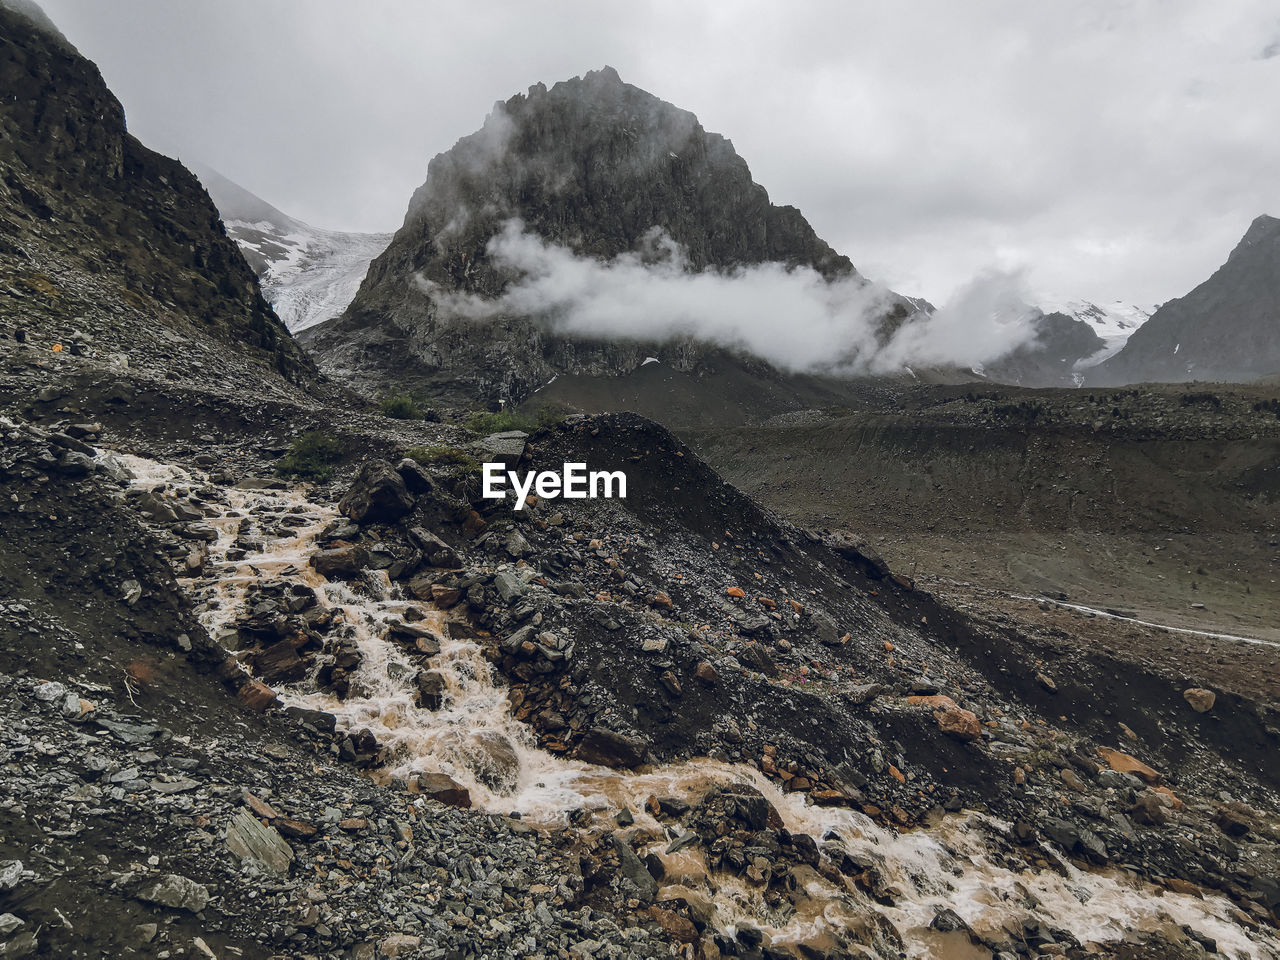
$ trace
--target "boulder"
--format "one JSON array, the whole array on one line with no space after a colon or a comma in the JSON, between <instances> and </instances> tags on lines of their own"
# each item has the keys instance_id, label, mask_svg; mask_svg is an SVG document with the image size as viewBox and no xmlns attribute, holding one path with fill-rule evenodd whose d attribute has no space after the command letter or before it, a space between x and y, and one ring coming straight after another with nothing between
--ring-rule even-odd
<instances>
[{"instance_id":1,"label":"boulder","mask_svg":"<svg viewBox=\"0 0 1280 960\"><path fill-rule=\"evenodd\" d=\"M826 545L841 557L850 562L868 578L878 580L890 576L890 569L882 557L863 540L850 533L843 532L831 535L825 538Z\"/></svg>"},{"instance_id":2,"label":"boulder","mask_svg":"<svg viewBox=\"0 0 1280 960\"><path fill-rule=\"evenodd\" d=\"M416 495L428 492L433 488L433 482L428 472L416 461L410 458L403 458L396 464L395 469L400 476L409 492Z\"/></svg>"},{"instance_id":3,"label":"boulder","mask_svg":"<svg viewBox=\"0 0 1280 960\"><path fill-rule=\"evenodd\" d=\"M1097 752L1112 770L1136 776L1148 784L1157 784L1163 776L1151 767L1131 756L1110 748L1100 747Z\"/></svg>"},{"instance_id":4,"label":"boulder","mask_svg":"<svg viewBox=\"0 0 1280 960\"><path fill-rule=\"evenodd\" d=\"M977 740L981 738L983 727L978 717L970 711L955 706L936 711L934 716L938 726L944 733L958 740L969 742Z\"/></svg>"},{"instance_id":5,"label":"boulder","mask_svg":"<svg viewBox=\"0 0 1280 960\"><path fill-rule=\"evenodd\" d=\"M235 814L226 830L226 842L229 849L243 860L252 860L270 872L278 874L286 874L294 857L293 850L273 827L265 825L246 810L242 809Z\"/></svg>"},{"instance_id":6,"label":"boulder","mask_svg":"<svg viewBox=\"0 0 1280 960\"><path fill-rule=\"evenodd\" d=\"M357 524L393 523L412 511L415 505L415 499L409 491L403 478L386 460L372 460L364 464L352 486L338 504L339 511Z\"/></svg>"},{"instance_id":7,"label":"boulder","mask_svg":"<svg viewBox=\"0 0 1280 960\"><path fill-rule=\"evenodd\" d=\"M464 748L469 766L479 782L499 794L505 794L513 792L518 783L520 768L519 758L513 745L506 736L494 730L481 730L471 733Z\"/></svg>"},{"instance_id":8,"label":"boulder","mask_svg":"<svg viewBox=\"0 0 1280 960\"><path fill-rule=\"evenodd\" d=\"M418 703L421 708L431 710L438 710L442 705L446 690L446 684L444 676L437 671L429 670L422 670L417 674L416 683L418 691Z\"/></svg>"},{"instance_id":9,"label":"boulder","mask_svg":"<svg viewBox=\"0 0 1280 960\"><path fill-rule=\"evenodd\" d=\"M316 572L327 578L347 579L358 576L367 566L369 561L368 552L362 547L355 545L344 545L330 549L318 551L312 555L310 562Z\"/></svg>"},{"instance_id":10,"label":"boulder","mask_svg":"<svg viewBox=\"0 0 1280 960\"><path fill-rule=\"evenodd\" d=\"M589 730L580 741L574 753L576 758L585 762L615 768L635 768L642 763L646 746L641 742L602 727L597 727Z\"/></svg>"},{"instance_id":11,"label":"boulder","mask_svg":"<svg viewBox=\"0 0 1280 960\"><path fill-rule=\"evenodd\" d=\"M1193 687L1183 691L1183 697L1196 713L1206 713L1214 707L1216 700L1216 694L1211 690L1203 688Z\"/></svg>"},{"instance_id":12,"label":"boulder","mask_svg":"<svg viewBox=\"0 0 1280 960\"><path fill-rule=\"evenodd\" d=\"M641 859L637 856L628 843L615 833L612 838L614 848L619 860L620 872L625 883L629 883L634 889L634 895L641 903L648 904L652 903L658 892L658 884Z\"/></svg>"},{"instance_id":13,"label":"boulder","mask_svg":"<svg viewBox=\"0 0 1280 960\"><path fill-rule=\"evenodd\" d=\"M464 809L471 807L471 798L467 789L444 773L421 773L416 778L416 791L447 805Z\"/></svg>"},{"instance_id":14,"label":"boulder","mask_svg":"<svg viewBox=\"0 0 1280 960\"><path fill-rule=\"evenodd\" d=\"M188 878L174 874L168 874L144 886L137 894L138 899L174 909L183 909L195 913L201 912L206 906L210 898L207 888Z\"/></svg>"},{"instance_id":15,"label":"boulder","mask_svg":"<svg viewBox=\"0 0 1280 960\"><path fill-rule=\"evenodd\" d=\"M514 430L491 434L480 440L478 444L481 451L492 461L499 461L509 466L514 466L521 458L525 451L528 434L522 431Z\"/></svg>"},{"instance_id":16,"label":"boulder","mask_svg":"<svg viewBox=\"0 0 1280 960\"><path fill-rule=\"evenodd\" d=\"M410 527L408 532L410 537L422 553L425 561L429 566L442 568L455 569L459 568L462 564L456 552L438 536L420 526Z\"/></svg>"}]
</instances>

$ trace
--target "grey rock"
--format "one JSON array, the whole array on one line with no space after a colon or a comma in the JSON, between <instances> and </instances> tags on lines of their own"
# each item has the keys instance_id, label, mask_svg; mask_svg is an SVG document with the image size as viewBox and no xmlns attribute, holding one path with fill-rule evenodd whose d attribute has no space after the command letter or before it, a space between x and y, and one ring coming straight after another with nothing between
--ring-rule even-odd
<instances>
[{"instance_id":1,"label":"grey rock","mask_svg":"<svg viewBox=\"0 0 1280 960\"><path fill-rule=\"evenodd\" d=\"M142 887L137 895L138 899L176 909L184 909L196 914L202 912L211 898L206 887L186 877L175 874L168 874Z\"/></svg>"},{"instance_id":2,"label":"grey rock","mask_svg":"<svg viewBox=\"0 0 1280 960\"><path fill-rule=\"evenodd\" d=\"M229 849L243 859L254 861L273 873L286 874L294 857L293 850L274 828L263 824L242 808L235 815L226 830L226 842Z\"/></svg>"}]
</instances>

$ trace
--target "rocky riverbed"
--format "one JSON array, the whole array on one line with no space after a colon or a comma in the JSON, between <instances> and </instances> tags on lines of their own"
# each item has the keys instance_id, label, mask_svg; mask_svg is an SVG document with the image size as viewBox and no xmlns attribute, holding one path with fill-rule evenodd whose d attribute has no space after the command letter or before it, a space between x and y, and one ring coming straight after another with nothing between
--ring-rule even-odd
<instances>
[{"instance_id":1,"label":"rocky riverbed","mask_svg":"<svg viewBox=\"0 0 1280 960\"><path fill-rule=\"evenodd\" d=\"M1131 804L1168 824L1187 823L1183 799L1084 756L1054 771L1055 790L1080 792L1074 817L1016 818L1006 803L905 803L911 786L937 790L903 753L869 764L860 789L812 760L800 771L765 723L722 717L707 751L674 751L633 728L609 729L610 706L590 712L589 688L562 671L595 654L590 635L556 623L579 592L546 575L566 561L547 549L546 537L587 523L539 505L528 522L504 530L504 514L460 515L436 528L447 537L470 522L475 531L451 544L411 522L442 503L441 478L412 463L366 465L352 491L247 477L102 450L93 472L116 476L117 494L158 537L202 629L235 656L217 668L251 712L282 719L275 743L250 745L241 730L174 734L134 707L149 678L129 676L122 688L15 677L9 702L27 719L10 755L43 817L98 826L99 806L139 829L113 872L111 855L98 877L138 918L134 927L111 932L132 950L254 955L254 949L416 956L584 955L903 956L1071 955L1268 957L1277 947L1266 921L1217 892L1118 859L1106 846L1113 833L1079 825L1078 812L1146 834L1121 812ZM857 698L953 728L952 742L986 741L989 729L951 697L916 684L918 705L896 704L892 687L849 683L811 657L791 675L785 635L766 635L775 675L731 640L704 636L703 656L686 676L674 655L687 640L666 636L659 616L637 632L638 654L668 664L653 679L673 702L729 686L736 671L797 691L807 675L827 699ZM600 563L624 600L585 585L575 618L628 620L645 577ZM39 769L43 758L101 754L76 776L65 807L40 785L64 782ZM57 903L59 870L39 873L29 852L17 875L34 904ZM1241 814L1237 858L1269 856L1268 827ZM567 706L564 727L527 708L548 695L548 684ZM1039 764L1015 766L1012 780L1035 790ZM1024 758L1061 737L1021 734ZM697 601L674 587L651 611ZM897 802L873 783L879 777L907 788ZM719 614L748 629L730 594ZM598 623L616 647L627 639ZM148 941L154 912L167 913Z\"/></svg>"}]
</instances>

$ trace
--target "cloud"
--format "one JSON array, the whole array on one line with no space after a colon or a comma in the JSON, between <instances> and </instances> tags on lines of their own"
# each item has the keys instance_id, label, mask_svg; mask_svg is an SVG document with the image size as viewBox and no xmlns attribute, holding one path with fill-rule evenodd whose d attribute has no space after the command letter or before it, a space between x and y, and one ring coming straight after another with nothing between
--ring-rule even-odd
<instances>
[{"instance_id":1,"label":"cloud","mask_svg":"<svg viewBox=\"0 0 1280 960\"><path fill-rule=\"evenodd\" d=\"M881 322L899 299L887 288L857 277L830 282L810 268L768 263L725 271L691 272L682 247L655 228L637 250L606 261L585 257L526 231L522 222L512 218L487 245L495 266L516 276L502 296L491 298L445 290L420 277L417 281L446 317L480 321L512 316L535 317L560 332L582 336L655 340L691 338L745 350L786 369L850 372L884 372L905 366L956 363L966 366L994 361L1034 338L1033 312L1025 305L1018 275L989 272L964 288L955 300L930 315L916 315L884 342Z\"/></svg>"},{"instance_id":2,"label":"cloud","mask_svg":"<svg viewBox=\"0 0 1280 960\"><path fill-rule=\"evenodd\" d=\"M875 4L819 0L798 6L747 0L729 5L646 0L611 6L608 17L579 0L495 1L478 14L473 5L387 0L355 12L350 0L223 0L215 4L176 4L168 0L45 0L45 9L74 44L99 63L142 140L203 160L294 217L331 228L386 230L398 225L430 159L478 127L493 103L542 80L549 84L612 63L624 79L697 114L706 128L727 135L776 202L797 205L822 236L864 272L895 289L941 302L988 264L1025 265L1031 290L1070 298L1156 302L1182 295L1213 272L1258 213L1280 213L1280 125L1273 121L1280 83L1275 0L1085 0L1059 4L993 0L912 0Z\"/></svg>"}]
</instances>

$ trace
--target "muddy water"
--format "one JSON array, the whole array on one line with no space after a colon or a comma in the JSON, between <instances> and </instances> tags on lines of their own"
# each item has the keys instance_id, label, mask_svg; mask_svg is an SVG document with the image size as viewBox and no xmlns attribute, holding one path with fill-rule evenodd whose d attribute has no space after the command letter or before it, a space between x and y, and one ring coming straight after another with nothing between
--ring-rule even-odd
<instances>
[{"instance_id":1,"label":"muddy water","mask_svg":"<svg viewBox=\"0 0 1280 960\"><path fill-rule=\"evenodd\" d=\"M990 955L971 946L966 935L928 929L939 908L951 908L982 936L1017 929L1026 917L1069 932L1083 943L1116 941L1135 931L1170 929L1185 925L1216 940L1226 955L1261 959L1280 956L1280 944L1267 934L1251 933L1232 921L1226 899L1177 896L1113 873L1035 870L993 854L1009 825L974 814L950 816L935 828L898 834L851 810L813 807L799 794L786 794L754 768L703 759L633 772L617 771L568 760L538 748L528 728L514 719L505 690L476 642L452 638L445 613L404 597L380 572L354 584L327 581L308 564L320 533L336 516L334 508L309 501L303 488L263 492L220 487L204 504L217 535L199 575L184 581L198 601L202 621L214 633L242 616L245 596L256 583L281 579L306 584L341 622L333 628L354 641L363 658L347 699L341 700L306 681L277 691L285 703L332 712L343 730L369 729L391 753L390 777L442 771L468 788L476 806L548 826L565 824L570 811L584 808L595 814L586 830L604 831L623 807L633 812L636 822L622 833L662 859L667 870L660 899L696 902L714 915L714 926L731 934L746 925L762 930L773 942L834 946L851 942L878 942L890 950L899 940L909 956L961 959ZM697 847L665 853L678 830L657 821L644 810L649 797L679 797L694 805L713 787L736 783L753 785L771 801L790 831L837 843L876 863L889 888L892 907L873 903L847 880L833 881L803 867L794 874L795 888L785 897L742 879L710 871ZM435 711L415 707L415 684L422 657L384 634L413 607L439 639L441 650L427 662L446 681L442 707ZM132 457L120 457L140 488L177 492L204 487L204 480L179 469ZM247 543L257 547L238 560L228 554Z\"/></svg>"}]
</instances>

